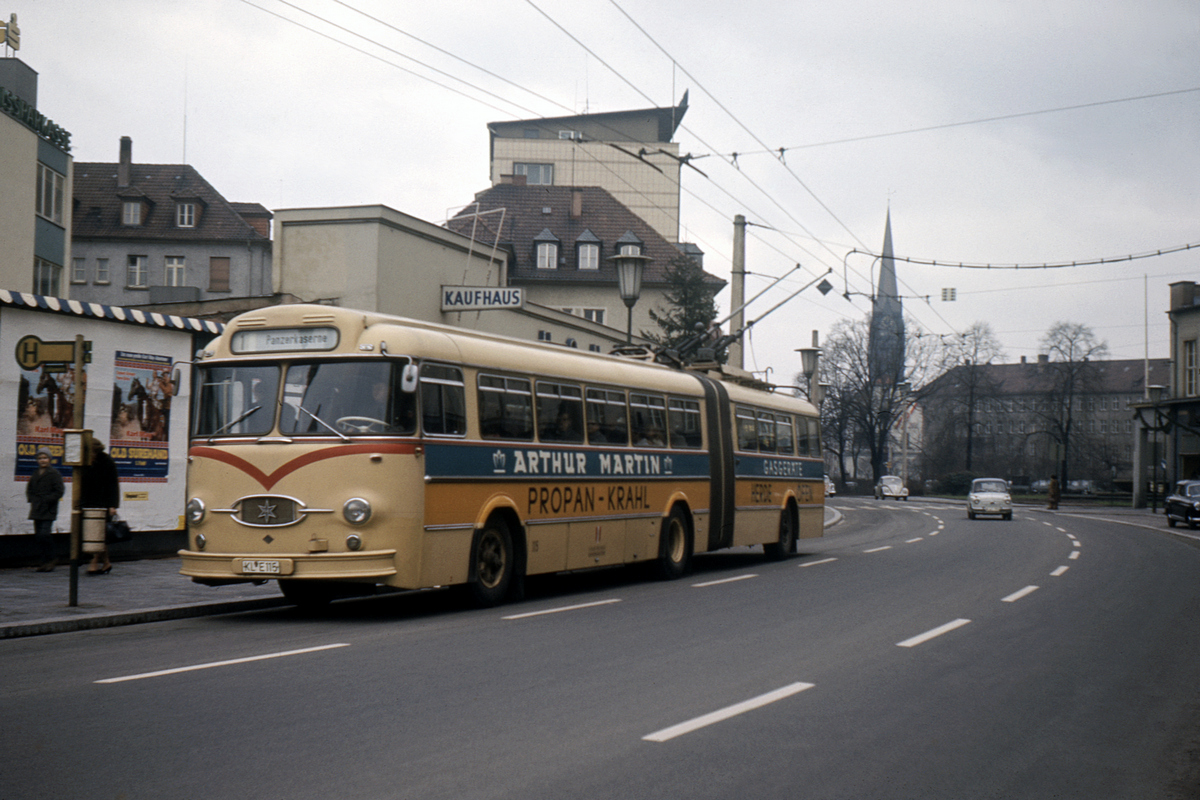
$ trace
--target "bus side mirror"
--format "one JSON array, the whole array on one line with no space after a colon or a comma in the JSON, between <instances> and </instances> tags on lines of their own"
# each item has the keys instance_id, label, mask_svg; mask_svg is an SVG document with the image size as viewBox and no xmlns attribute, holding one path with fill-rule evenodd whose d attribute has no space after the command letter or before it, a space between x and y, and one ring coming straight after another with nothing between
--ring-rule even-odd
<instances>
[{"instance_id":1,"label":"bus side mirror","mask_svg":"<svg viewBox=\"0 0 1200 800\"><path fill-rule=\"evenodd\" d=\"M172 396L175 397L179 396L182 383L182 370L178 366L173 370L170 382L172 390Z\"/></svg>"},{"instance_id":2,"label":"bus side mirror","mask_svg":"<svg viewBox=\"0 0 1200 800\"><path fill-rule=\"evenodd\" d=\"M410 363L404 366L401 377L401 390L405 393L415 393L417 386L419 370L416 364Z\"/></svg>"}]
</instances>

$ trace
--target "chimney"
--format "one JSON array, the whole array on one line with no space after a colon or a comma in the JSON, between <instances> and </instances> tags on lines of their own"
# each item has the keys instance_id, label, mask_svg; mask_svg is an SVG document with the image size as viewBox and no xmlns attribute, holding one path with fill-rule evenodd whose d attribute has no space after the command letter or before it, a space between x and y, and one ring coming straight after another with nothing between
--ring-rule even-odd
<instances>
[{"instance_id":1,"label":"chimney","mask_svg":"<svg viewBox=\"0 0 1200 800\"><path fill-rule=\"evenodd\" d=\"M1048 365L1049 361L1049 354L1038 354L1037 359L1037 365L1042 366Z\"/></svg>"},{"instance_id":2,"label":"chimney","mask_svg":"<svg viewBox=\"0 0 1200 800\"><path fill-rule=\"evenodd\" d=\"M571 219L580 219L582 216L582 191L577 189L572 191L571 209L570 213Z\"/></svg>"},{"instance_id":3,"label":"chimney","mask_svg":"<svg viewBox=\"0 0 1200 800\"><path fill-rule=\"evenodd\" d=\"M1024 365L1025 364L1027 363L1027 358L1025 355L1021 355L1020 358L1020 364Z\"/></svg>"},{"instance_id":4,"label":"chimney","mask_svg":"<svg viewBox=\"0 0 1200 800\"><path fill-rule=\"evenodd\" d=\"M1184 281L1170 284L1170 310L1174 311L1180 309L1189 308L1196 304L1197 293L1196 290L1196 283L1191 281Z\"/></svg>"},{"instance_id":5,"label":"chimney","mask_svg":"<svg viewBox=\"0 0 1200 800\"><path fill-rule=\"evenodd\" d=\"M117 182L118 188L124 188L129 186L130 182L130 178L132 157L132 139L126 135L120 138L120 156L118 165Z\"/></svg>"}]
</instances>

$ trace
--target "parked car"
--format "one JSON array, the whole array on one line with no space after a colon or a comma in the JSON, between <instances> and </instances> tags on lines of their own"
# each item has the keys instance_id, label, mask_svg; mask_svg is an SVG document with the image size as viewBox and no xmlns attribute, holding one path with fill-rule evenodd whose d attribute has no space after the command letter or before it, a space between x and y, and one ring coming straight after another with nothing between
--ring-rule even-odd
<instances>
[{"instance_id":1,"label":"parked car","mask_svg":"<svg viewBox=\"0 0 1200 800\"><path fill-rule=\"evenodd\" d=\"M1183 480L1175 483L1172 494L1165 499L1164 510L1169 527L1174 527L1181 522L1187 524L1189 528L1196 528L1200 523L1200 480Z\"/></svg>"},{"instance_id":2,"label":"parked car","mask_svg":"<svg viewBox=\"0 0 1200 800\"><path fill-rule=\"evenodd\" d=\"M1004 479L996 478L977 478L972 481L967 503L967 514L969 519L973 520L980 515L998 515L1007 520L1012 520L1012 502L1008 484Z\"/></svg>"},{"instance_id":3,"label":"parked car","mask_svg":"<svg viewBox=\"0 0 1200 800\"><path fill-rule=\"evenodd\" d=\"M1072 480L1067 483L1066 492L1073 494L1092 494L1096 493L1096 486L1094 480Z\"/></svg>"},{"instance_id":4,"label":"parked car","mask_svg":"<svg viewBox=\"0 0 1200 800\"><path fill-rule=\"evenodd\" d=\"M1045 479L1035 480L1031 485L1031 491L1035 493L1047 493L1049 488L1050 481Z\"/></svg>"},{"instance_id":5,"label":"parked car","mask_svg":"<svg viewBox=\"0 0 1200 800\"><path fill-rule=\"evenodd\" d=\"M903 481L899 476L883 476L879 480L875 488L875 499L893 498L899 500L908 500L908 489L904 486Z\"/></svg>"},{"instance_id":6,"label":"parked car","mask_svg":"<svg viewBox=\"0 0 1200 800\"><path fill-rule=\"evenodd\" d=\"M836 489L835 485L828 475L824 475L825 495L829 497L836 495Z\"/></svg>"}]
</instances>

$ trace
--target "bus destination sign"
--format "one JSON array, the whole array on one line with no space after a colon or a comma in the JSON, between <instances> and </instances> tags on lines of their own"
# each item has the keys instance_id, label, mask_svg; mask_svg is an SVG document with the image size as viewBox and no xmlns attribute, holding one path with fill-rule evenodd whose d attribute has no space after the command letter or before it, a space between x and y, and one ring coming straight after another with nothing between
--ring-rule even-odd
<instances>
[{"instance_id":1,"label":"bus destination sign","mask_svg":"<svg viewBox=\"0 0 1200 800\"><path fill-rule=\"evenodd\" d=\"M336 349L340 338L337 329L325 327L317 328L286 328L236 331L231 340L231 348L234 353L270 353L296 351L326 351Z\"/></svg>"}]
</instances>

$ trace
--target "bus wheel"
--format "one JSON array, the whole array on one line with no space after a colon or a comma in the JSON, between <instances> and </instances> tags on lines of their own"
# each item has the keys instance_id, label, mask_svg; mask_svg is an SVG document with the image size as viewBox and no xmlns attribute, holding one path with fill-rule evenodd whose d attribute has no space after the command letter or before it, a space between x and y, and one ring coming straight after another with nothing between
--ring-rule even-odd
<instances>
[{"instance_id":1,"label":"bus wheel","mask_svg":"<svg viewBox=\"0 0 1200 800\"><path fill-rule=\"evenodd\" d=\"M790 506L781 511L779 527L779 541L764 544L764 551L769 560L782 560L794 553L798 536L796 519L794 511Z\"/></svg>"},{"instance_id":2,"label":"bus wheel","mask_svg":"<svg viewBox=\"0 0 1200 800\"><path fill-rule=\"evenodd\" d=\"M285 598L303 611L312 612L319 611L327 607L337 594L334 587L324 582L308 580L279 580L278 584Z\"/></svg>"},{"instance_id":3,"label":"bus wheel","mask_svg":"<svg viewBox=\"0 0 1200 800\"><path fill-rule=\"evenodd\" d=\"M515 562L511 535L503 519L493 518L476 534L472 552L474 579L470 584L471 596L478 605L486 607L494 606L505 600L512 578Z\"/></svg>"},{"instance_id":4,"label":"bus wheel","mask_svg":"<svg viewBox=\"0 0 1200 800\"><path fill-rule=\"evenodd\" d=\"M689 565L691 553L687 522L684 512L676 507L663 522L660 538L659 555L656 563L658 576L665 580L674 580L684 575Z\"/></svg>"}]
</instances>

